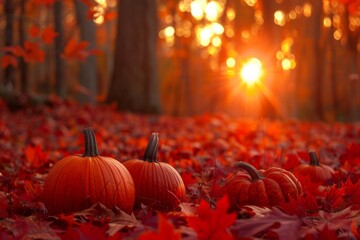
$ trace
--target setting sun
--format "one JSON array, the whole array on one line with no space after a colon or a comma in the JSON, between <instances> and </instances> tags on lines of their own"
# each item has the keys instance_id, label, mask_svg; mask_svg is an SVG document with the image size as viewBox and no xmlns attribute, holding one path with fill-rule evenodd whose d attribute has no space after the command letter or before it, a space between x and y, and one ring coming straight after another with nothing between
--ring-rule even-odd
<instances>
[{"instance_id":1,"label":"setting sun","mask_svg":"<svg viewBox=\"0 0 360 240\"><path fill-rule=\"evenodd\" d=\"M240 74L242 79L246 84L250 86L255 84L255 83L259 81L263 73L262 64L260 60L256 58L252 58L245 62L241 70Z\"/></svg>"}]
</instances>

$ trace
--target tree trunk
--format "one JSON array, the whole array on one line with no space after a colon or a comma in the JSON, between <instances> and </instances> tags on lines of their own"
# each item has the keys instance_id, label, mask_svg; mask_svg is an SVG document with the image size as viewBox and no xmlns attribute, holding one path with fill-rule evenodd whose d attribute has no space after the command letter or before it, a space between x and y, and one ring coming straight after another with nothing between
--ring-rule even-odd
<instances>
[{"instance_id":1,"label":"tree trunk","mask_svg":"<svg viewBox=\"0 0 360 240\"><path fill-rule=\"evenodd\" d=\"M156 113L160 111L160 106L159 83L157 73L156 42L158 37L157 20L157 0L123 0L118 2L118 18L117 35L115 51L115 60L114 71L108 94L108 101L117 103L119 109L125 111Z\"/></svg>"},{"instance_id":2,"label":"tree trunk","mask_svg":"<svg viewBox=\"0 0 360 240\"><path fill-rule=\"evenodd\" d=\"M81 86L86 88L89 94L79 93L78 97L80 102L84 103L88 103L95 104L95 98L97 94L97 78L96 61L96 57L90 54L84 61L80 63L79 74L79 83ZM80 31L81 40L89 42L89 47L93 49L96 45L95 24L92 20L89 20L87 16L88 8L83 1L79 0L74 0L78 24Z\"/></svg>"},{"instance_id":3,"label":"tree trunk","mask_svg":"<svg viewBox=\"0 0 360 240\"><path fill-rule=\"evenodd\" d=\"M4 3L4 11L6 16L5 17L6 21L4 33L5 43L5 47L12 46L13 44L14 21L15 5L15 1L13 0L5 0ZM10 65L4 71L4 83L5 87L10 87L8 88L14 87L14 76L15 72L14 71L14 67ZM12 53L7 53L10 54Z\"/></svg>"},{"instance_id":4,"label":"tree trunk","mask_svg":"<svg viewBox=\"0 0 360 240\"><path fill-rule=\"evenodd\" d=\"M313 23L311 23L312 29L311 33L313 37L312 42L313 40L312 49L315 54L314 58L315 61L313 65L310 60L308 63L312 66L308 66L311 70L310 72L311 76L309 76L310 80L314 82L314 86L315 90L313 94L315 102L315 117L319 120L324 120L323 99L323 59L324 53L323 55L324 47L323 42L321 38L323 21L322 20L323 17L322 12L322 1L317 1L319 2L313 4L313 12L312 19ZM311 100L308 104L312 104Z\"/></svg>"},{"instance_id":5,"label":"tree trunk","mask_svg":"<svg viewBox=\"0 0 360 240\"><path fill-rule=\"evenodd\" d=\"M297 105L299 109L299 118L309 120L322 120L324 117L324 103L323 99L324 87L322 79L323 72L322 48L321 42L322 32L322 1L314 1L312 4L312 15L304 19L299 32L302 37L297 39L295 55L299 61L297 61L296 72L296 89Z\"/></svg>"},{"instance_id":6,"label":"tree trunk","mask_svg":"<svg viewBox=\"0 0 360 240\"><path fill-rule=\"evenodd\" d=\"M61 57L61 54L63 46L63 26L62 22L63 18L63 2L61 1L55 1L53 9L54 9L54 24L55 30L58 34L56 38L55 39L55 83L56 93L59 97L64 98L65 98L66 94L66 84L64 76L64 62Z\"/></svg>"},{"instance_id":7,"label":"tree trunk","mask_svg":"<svg viewBox=\"0 0 360 240\"><path fill-rule=\"evenodd\" d=\"M28 75L28 66L26 62L25 62L23 58L20 58L19 62L20 74L21 88L21 92L26 95L28 95L30 89ZM21 46L23 46L26 38L25 30L25 26L24 26L26 22L24 18L25 14L25 12L26 0L21 0L20 3L20 16L22 16L19 23L19 41Z\"/></svg>"},{"instance_id":8,"label":"tree trunk","mask_svg":"<svg viewBox=\"0 0 360 240\"><path fill-rule=\"evenodd\" d=\"M279 47L279 43L281 42L281 27L274 24L274 14L278 9L278 5L275 0L263 0L262 3L264 24L263 25L260 34L261 43L260 47L266 54L264 58L268 57L273 58L275 55ZM277 104L272 97L268 96L268 93L263 93L261 103L261 115L264 117L272 118L280 116L284 114L281 109L278 108ZM274 91L277 89L273 86L279 85L279 81L277 81L276 77L268 73L264 81L265 87ZM273 92L273 94L277 95L277 93Z\"/></svg>"}]
</instances>

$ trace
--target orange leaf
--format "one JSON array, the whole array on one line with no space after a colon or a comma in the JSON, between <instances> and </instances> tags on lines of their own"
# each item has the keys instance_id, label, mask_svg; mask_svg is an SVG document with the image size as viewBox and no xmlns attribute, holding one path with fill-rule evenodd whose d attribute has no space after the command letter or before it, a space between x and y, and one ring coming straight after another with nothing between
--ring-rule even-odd
<instances>
[{"instance_id":1,"label":"orange leaf","mask_svg":"<svg viewBox=\"0 0 360 240\"><path fill-rule=\"evenodd\" d=\"M40 49L38 44L33 42L25 41L24 46L24 51L25 49L24 56L24 60L27 62L40 62L44 61L45 57L45 55L44 51Z\"/></svg>"},{"instance_id":2,"label":"orange leaf","mask_svg":"<svg viewBox=\"0 0 360 240\"><path fill-rule=\"evenodd\" d=\"M34 38L38 37L40 33L40 29L36 26L32 25L29 29L29 33L30 37Z\"/></svg>"},{"instance_id":3,"label":"orange leaf","mask_svg":"<svg viewBox=\"0 0 360 240\"><path fill-rule=\"evenodd\" d=\"M24 149L25 157L28 163L29 163L34 167L39 167L46 163L48 159L48 154L45 152L43 152L42 148L40 145L36 145L34 146L28 146Z\"/></svg>"},{"instance_id":4,"label":"orange leaf","mask_svg":"<svg viewBox=\"0 0 360 240\"><path fill-rule=\"evenodd\" d=\"M166 219L165 215L161 214L158 214L158 220L159 218L158 225L158 231L156 232L152 231L146 232L140 235L138 239L139 240L166 240L170 239L175 240L180 240L182 235L178 232L176 232L175 228L172 223L168 220Z\"/></svg>"},{"instance_id":5,"label":"orange leaf","mask_svg":"<svg viewBox=\"0 0 360 240\"><path fill-rule=\"evenodd\" d=\"M4 51L11 53L14 55L20 57L18 56L22 56L24 55L24 51L22 47L18 45L14 46L10 46L4 47Z\"/></svg>"},{"instance_id":6,"label":"orange leaf","mask_svg":"<svg viewBox=\"0 0 360 240\"><path fill-rule=\"evenodd\" d=\"M42 37L43 42L47 44L52 44L54 42L54 38L58 35L58 33L54 31L55 30L51 27L46 27L48 28L45 28L43 32L41 37Z\"/></svg>"},{"instance_id":7,"label":"orange leaf","mask_svg":"<svg viewBox=\"0 0 360 240\"><path fill-rule=\"evenodd\" d=\"M42 194L42 189L39 184L35 183L30 182L32 181L26 180L25 180L24 184L24 188L25 192L21 195L22 200L31 201L35 200L33 199L39 198Z\"/></svg>"},{"instance_id":8,"label":"orange leaf","mask_svg":"<svg viewBox=\"0 0 360 240\"><path fill-rule=\"evenodd\" d=\"M17 67L18 63L17 59L16 57L12 55L7 54L3 56L1 60L1 66L2 68L6 68L10 66Z\"/></svg>"},{"instance_id":9,"label":"orange leaf","mask_svg":"<svg viewBox=\"0 0 360 240\"><path fill-rule=\"evenodd\" d=\"M95 49L90 50L86 50L86 49L89 45L89 42L85 41L82 41L78 43L76 40L72 39L67 43L67 44L64 49L64 51L62 55L64 58L69 59L83 60L90 55L99 53L99 51Z\"/></svg>"},{"instance_id":10,"label":"orange leaf","mask_svg":"<svg viewBox=\"0 0 360 240\"><path fill-rule=\"evenodd\" d=\"M187 218L188 226L194 229L197 233L200 240L205 239L211 240L224 239L233 239L233 237L228 233L227 228L231 226L235 221L237 217L236 213L232 213L228 214L229 205L228 198L224 197L217 202L216 209L212 209L209 204L205 201L201 199L200 205L198 209L198 216L188 216Z\"/></svg>"}]
</instances>

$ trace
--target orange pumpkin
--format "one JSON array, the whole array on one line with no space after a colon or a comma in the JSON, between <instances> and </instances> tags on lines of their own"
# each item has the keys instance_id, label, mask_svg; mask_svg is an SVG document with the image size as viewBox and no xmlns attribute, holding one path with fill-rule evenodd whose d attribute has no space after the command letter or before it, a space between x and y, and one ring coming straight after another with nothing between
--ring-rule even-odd
<instances>
[{"instance_id":1,"label":"orange pumpkin","mask_svg":"<svg viewBox=\"0 0 360 240\"><path fill-rule=\"evenodd\" d=\"M99 155L95 137L93 130L89 128L84 130L85 142L85 153L82 155L73 155L65 158L56 163L49 173L45 181L43 193L44 202L47 209L50 214L66 213L83 210L89 207L95 203L99 202L110 208L117 206L124 211L128 213L132 212L135 200L135 193L134 184L131 176L127 169L118 161L109 157L103 157Z\"/></svg>"},{"instance_id":2,"label":"orange pumpkin","mask_svg":"<svg viewBox=\"0 0 360 240\"><path fill-rule=\"evenodd\" d=\"M311 182L313 182L320 183L325 185L327 184L331 184L333 181L333 175L335 174L334 170L330 167L326 165L322 164L320 164L316 154L314 151L310 151L309 154L310 160L310 164L302 164L295 168L294 171L294 175L298 176L298 177L302 176L306 177L307 176L309 177Z\"/></svg>"},{"instance_id":3,"label":"orange pumpkin","mask_svg":"<svg viewBox=\"0 0 360 240\"><path fill-rule=\"evenodd\" d=\"M159 145L159 138L158 133L152 133L151 137L148 143L143 159L133 159L124 162L125 167L128 169L134 181L136 192L136 205L144 204L158 210L174 210L184 198L186 194L185 186L181 177L174 167L166 163L157 161L156 157Z\"/></svg>"},{"instance_id":4,"label":"orange pumpkin","mask_svg":"<svg viewBox=\"0 0 360 240\"><path fill-rule=\"evenodd\" d=\"M289 201L290 197L296 198L302 193L302 188L300 183L292 173L281 168L273 167L260 172L254 167L248 163L244 162L237 162L234 167L244 170L248 175L236 173L234 175L225 186L225 192L228 194L231 205L231 209L235 209L244 205L271 206L276 206L285 201Z\"/></svg>"}]
</instances>

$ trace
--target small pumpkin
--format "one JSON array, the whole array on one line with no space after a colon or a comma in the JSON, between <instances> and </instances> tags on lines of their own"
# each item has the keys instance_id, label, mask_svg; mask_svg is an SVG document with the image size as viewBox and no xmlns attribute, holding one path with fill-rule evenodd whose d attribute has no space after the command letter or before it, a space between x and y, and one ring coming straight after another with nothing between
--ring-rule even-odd
<instances>
[{"instance_id":1,"label":"small pumpkin","mask_svg":"<svg viewBox=\"0 0 360 240\"><path fill-rule=\"evenodd\" d=\"M320 183L325 185L327 184L331 184L333 181L333 176L335 172L332 168L326 165L322 164L320 164L317 156L315 152L310 150L309 155L310 159L310 163L308 164L302 164L300 165L294 169L294 175L299 177L302 176L306 177L306 176L310 177L310 181L313 182Z\"/></svg>"},{"instance_id":2,"label":"small pumpkin","mask_svg":"<svg viewBox=\"0 0 360 240\"><path fill-rule=\"evenodd\" d=\"M234 174L234 176L225 187L232 207L232 209L240 207L244 205L271 206L277 206L285 201L289 201L290 197L296 198L302 193L302 188L300 183L292 173L281 168L273 167L261 172L247 162L238 162L234 166L239 169L245 170L248 175L240 174Z\"/></svg>"},{"instance_id":3,"label":"small pumpkin","mask_svg":"<svg viewBox=\"0 0 360 240\"><path fill-rule=\"evenodd\" d=\"M164 210L164 211L176 209L179 204L184 198L186 194L185 186L183 181L177 170L167 163L157 161L156 157L159 145L159 138L158 133L152 133L145 152L143 159L133 159L124 162L124 166L128 169L133 178L136 191L136 197L135 204L138 205L143 204L158 210Z\"/></svg>"},{"instance_id":4,"label":"small pumpkin","mask_svg":"<svg viewBox=\"0 0 360 240\"><path fill-rule=\"evenodd\" d=\"M95 203L99 202L110 208L117 206L127 213L131 213L135 202L135 193L134 184L131 176L127 169L118 161L109 157L103 157L99 155L94 133L92 128L84 129L85 143L85 153L82 155L71 155L57 162L49 172L44 184L43 195L44 203L49 213L52 214L66 213L83 210L89 207Z\"/></svg>"}]
</instances>

